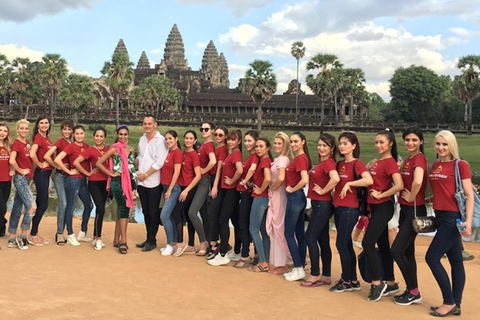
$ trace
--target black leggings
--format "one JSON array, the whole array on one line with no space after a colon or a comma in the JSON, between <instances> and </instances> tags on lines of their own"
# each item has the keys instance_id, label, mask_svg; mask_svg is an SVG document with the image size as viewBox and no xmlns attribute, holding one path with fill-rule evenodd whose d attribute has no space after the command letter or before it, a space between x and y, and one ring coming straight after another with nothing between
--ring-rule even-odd
<instances>
[{"instance_id":1,"label":"black leggings","mask_svg":"<svg viewBox=\"0 0 480 320\"><path fill-rule=\"evenodd\" d=\"M253 200L250 193L246 192L242 192L240 198L240 202L238 210L240 231L241 245L241 256L244 258L250 257L249 256L251 237L249 230L250 220L250 213ZM236 253L240 252L240 250L234 252Z\"/></svg>"},{"instance_id":2,"label":"black leggings","mask_svg":"<svg viewBox=\"0 0 480 320\"><path fill-rule=\"evenodd\" d=\"M230 230L229 221L232 215L237 208L239 199L239 192L234 189L225 189L221 208L219 216L220 236L221 244L220 248L220 252L222 255L227 253L228 249L228 244L230 236Z\"/></svg>"},{"instance_id":3,"label":"black leggings","mask_svg":"<svg viewBox=\"0 0 480 320\"><path fill-rule=\"evenodd\" d=\"M96 210L94 224L94 237L101 237L102 231L103 222L105 211L105 205L107 198L107 189L106 191L107 181L106 180L102 181L88 181L88 189L96 207Z\"/></svg>"},{"instance_id":4,"label":"black leggings","mask_svg":"<svg viewBox=\"0 0 480 320\"><path fill-rule=\"evenodd\" d=\"M417 267L415 257L415 241L417 234L413 229L412 224L414 216L414 206L401 205L401 208L399 220L399 230L391 249L391 255L398 265L401 272L405 280L408 291L418 288L417 273ZM416 216L426 216L427 214L425 205L416 206Z\"/></svg>"},{"instance_id":5,"label":"black leggings","mask_svg":"<svg viewBox=\"0 0 480 320\"><path fill-rule=\"evenodd\" d=\"M0 225L5 226L7 221L5 217L7 208L7 202L9 198L11 190L11 181L6 181L8 182L0 182Z\"/></svg>"},{"instance_id":6,"label":"black leggings","mask_svg":"<svg viewBox=\"0 0 480 320\"><path fill-rule=\"evenodd\" d=\"M174 208L173 213L177 227L177 243L183 243L183 225L185 220L188 224L188 231L189 239L188 244L192 246L194 245L194 240L195 230L189 220L188 215L188 210L193 199L196 191L196 187L189 191L185 201L182 202L178 201ZM187 188L185 187L181 187L181 193Z\"/></svg>"},{"instance_id":7,"label":"black leggings","mask_svg":"<svg viewBox=\"0 0 480 320\"><path fill-rule=\"evenodd\" d=\"M372 281L376 281L381 280L380 263L376 252L375 245L377 242L380 253L384 272L386 281L394 281L393 259L392 258L388 238L388 222L393 216L393 203L390 201L379 204L370 204L371 210L371 215L368 227L365 233L362 243L365 253L368 259L371 271L371 275Z\"/></svg>"}]
</instances>

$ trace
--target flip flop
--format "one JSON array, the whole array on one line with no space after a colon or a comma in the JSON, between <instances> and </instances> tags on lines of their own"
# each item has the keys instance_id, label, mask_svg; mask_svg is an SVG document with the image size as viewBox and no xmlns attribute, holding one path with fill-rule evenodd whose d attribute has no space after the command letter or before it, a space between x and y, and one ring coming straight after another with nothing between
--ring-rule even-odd
<instances>
[{"instance_id":1,"label":"flip flop","mask_svg":"<svg viewBox=\"0 0 480 320\"><path fill-rule=\"evenodd\" d=\"M326 282L321 280L317 280L315 281L305 281L300 284L301 287L316 287L324 285L329 285L332 283L330 282Z\"/></svg>"},{"instance_id":2,"label":"flip flop","mask_svg":"<svg viewBox=\"0 0 480 320\"><path fill-rule=\"evenodd\" d=\"M239 268L239 269L243 268L247 268L251 265L252 259L250 258L246 260L243 260L241 259L235 263L233 267L235 268Z\"/></svg>"},{"instance_id":3,"label":"flip flop","mask_svg":"<svg viewBox=\"0 0 480 320\"><path fill-rule=\"evenodd\" d=\"M269 268L270 267L262 267L261 265L257 264L255 265L251 265L248 269L248 271L253 272L268 272Z\"/></svg>"}]
</instances>

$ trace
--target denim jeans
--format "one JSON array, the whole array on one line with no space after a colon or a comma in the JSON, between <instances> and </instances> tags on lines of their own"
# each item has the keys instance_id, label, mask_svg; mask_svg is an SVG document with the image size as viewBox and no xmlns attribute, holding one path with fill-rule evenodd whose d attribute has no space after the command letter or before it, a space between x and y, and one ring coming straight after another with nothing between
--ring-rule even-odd
<instances>
[{"instance_id":1,"label":"denim jeans","mask_svg":"<svg viewBox=\"0 0 480 320\"><path fill-rule=\"evenodd\" d=\"M37 209L35 215L32 220L32 227L30 233L32 236L36 236L38 232L38 228L42 218L44 214L48 207L49 197L49 183L51 172L50 170L42 170L37 168L34 173L34 181L36 189L36 201Z\"/></svg>"},{"instance_id":2,"label":"denim jeans","mask_svg":"<svg viewBox=\"0 0 480 320\"><path fill-rule=\"evenodd\" d=\"M320 201L312 200L311 203L313 211L305 234L306 242L309 250L309 254L311 262L311 276L320 276L320 271L319 260L321 251L321 256L323 269L322 276L331 277L331 270L332 252L330 247L329 228L329 221L333 214L334 208L331 201Z\"/></svg>"},{"instance_id":3,"label":"denim jeans","mask_svg":"<svg viewBox=\"0 0 480 320\"><path fill-rule=\"evenodd\" d=\"M73 234L73 214L75 209L77 194L83 204L84 208L82 216L81 231L86 233L87 231L88 223L92 209L92 202L86 181L85 177L80 178L68 177L65 184L66 200L65 218L65 222L67 229L68 235Z\"/></svg>"},{"instance_id":4,"label":"denim jeans","mask_svg":"<svg viewBox=\"0 0 480 320\"><path fill-rule=\"evenodd\" d=\"M340 256L342 271L341 277L344 281L348 282L357 280L356 265L357 260L353 245L351 234L358 220L359 213L357 208L341 207L337 207L336 209L334 218L337 231L336 246Z\"/></svg>"},{"instance_id":5,"label":"denim jeans","mask_svg":"<svg viewBox=\"0 0 480 320\"><path fill-rule=\"evenodd\" d=\"M25 208L25 213L21 225L21 231L29 230L30 226L31 220L35 213L28 213L32 208L36 208L36 204L34 204L34 199L33 195L29 186L30 179L24 176L18 175L13 175L13 181L15 188L15 193L14 200L9 223L9 230L8 230L10 234L16 234L17 229L21 214L22 209Z\"/></svg>"},{"instance_id":6,"label":"denim jeans","mask_svg":"<svg viewBox=\"0 0 480 320\"><path fill-rule=\"evenodd\" d=\"M285 238L294 263L294 267L305 267L306 252L305 231L305 217L306 197L303 188L293 193L287 193L287 202L285 220Z\"/></svg>"},{"instance_id":7,"label":"denim jeans","mask_svg":"<svg viewBox=\"0 0 480 320\"><path fill-rule=\"evenodd\" d=\"M437 227L437 231L426 253L426 261L432 272L441 290L444 304L455 304L460 307L466 279L465 271L462 256L462 242L460 234L456 226L455 220L460 217L458 212L435 211ZM448 274L442 264L441 259L445 253L451 266L452 285L451 285Z\"/></svg>"},{"instance_id":8,"label":"denim jeans","mask_svg":"<svg viewBox=\"0 0 480 320\"><path fill-rule=\"evenodd\" d=\"M68 176L57 171L55 172L54 179L54 185L57 195L58 199L57 214L57 233L61 234L64 230L65 226L65 219L66 199L65 184Z\"/></svg>"},{"instance_id":9,"label":"denim jeans","mask_svg":"<svg viewBox=\"0 0 480 320\"><path fill-rule=\"evenodd\" d=\"M268 197L253 197L250 216L250 223L249 230L251 235L258 254L258 262L269 262L270 240L268 235L263 233L263 231L261 235L261 226L264 219L265 214L268 207Z\"/></svg>"},{"instance_id":10,"label":"denim jeans","mask_svg":"<svg viewBox=\"0 0 480 320\"><path fill-rule=\"evenodd\" d=\"M181 192L181 187L177 184L175 184L171 192L169 199L165 201L161 211L160 218L164 227L168 244L176 242L177 238L177 231L175 219L172 213L178 200L178 198ZM164 194L168 189L169 185L163 185Z\"/></svg>"}]
</instances>

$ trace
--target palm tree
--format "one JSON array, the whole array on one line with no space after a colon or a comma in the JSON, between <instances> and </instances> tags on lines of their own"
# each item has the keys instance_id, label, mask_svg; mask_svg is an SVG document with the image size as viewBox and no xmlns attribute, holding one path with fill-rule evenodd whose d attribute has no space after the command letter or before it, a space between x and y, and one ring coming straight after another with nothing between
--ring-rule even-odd
<instances>
[{"instance_id":1,"label":"palm tree","mask_svg":"<svg viewBox=\"0 0 480 320\"><path fill-rule=\"evenodd\" d=\"M62 58L60 54L50 54L45 55L42 59L43 64L40 69L40 81L42 85L46 90L50 99L49 103L50 105L50 112L51 122L54 123L54 113L59 87L62 81L68 74L67 64L66 60Z\"/></svg>"},{"instance_id":2,"label":"palm tree","mask_svg":"<svg viewBox=\"0 0 480 320\"><path fill-rule=\"evenodd\" d=\"M155 108L156 112L156 117L158 117L160 113L160 106L164 106L165 110L167 105L169 106L174 103L178 100L178 92L173 86L169 80L163 76L159 75L155 75L147 78L139 86L142 98L146 105L150 105Z\"/></svg>"},{"instance_id":3,"label":"palm tree","mask_svg":"<svg viewBox=\"0 0 480 320\"><path fill-rule=\"evenodd\" d=\"M246 83L245 84L245 92L252 98L253 102L257 104L258 108L257 113L257 129L259 133L261 133L262 127L262 106L264 102L270 100L275 92L277 87L276 77L272 68L273 66L271 62L266 60L255 60L249 64L251 68L246 71L245 76Z\"/></svg>"},{"instance_id":4,"label":"palm tree","mask_svg":"<svg viewBox=\"0 0 480 320\"><path fill-rule=\"evenodd\" d=\"M4 54L0 54L0 95L4 95L4 104L6 104L6 96L9 84L10 78L9 72L8 71L10 67L10 63L6 56Z\"/></svg>"},{"instance_id":5,"label":"palm tree","mask_svg":"<svg viewBox=\"0 0 480 320\"><path fill-rule=\"evenodd\" d=\"M465 110L467 125L467 134L472 135L472 103L475 98L478 97L480 90L480 55L468 55L460 58L457 67L463 71L459 78L455 77L454 84L455 92L460 99L465 102ZM467 105L468 107L468 115L467 112Z\"/></svg>"},{"instance_id":6,"label":"palm tree","mask_svg":"<svg viewBox=\"0 0 480 320\"><path fill-rule=\"evenodd\" d=\"M72 73L62 82L60 87L59 94L59 99L62 104L67 107L74 107L74 116L73 121L76 123L78 119L78 109L82 106L88 106L92 104L94 100L94 89L93 84L91 80L88 76L84 75L76 74Z\"/></svg>"},{"instance_id":7,"label":"palm tree","mask_svg":"<svg viewBox=\"0 0 480 320\"><path fill-rule=\"evenodd\" d=\"M344 75L344 81L345 85L344 86L347 94L350 99L350 110L353 118L353 113L354 109L353 107L354 103L354 99L356 96L360 97L364 89L363 82L365 82L365 75L362 69L356 68L346 68Z\"/></svg>"},{"instance_id":8,"label":"palm tree","mask_svg":"<svg viewBox=\"0 0 480 320\"><path fill-rule=\"evenodd\" d=\"M116 114L116 119L117 127L119 124L119 112L120 94L127 92L133 84L134 78L133 64L130 60L128 54L121 52L115 52L112 56L112 61L105 61L103 69L102 67L101 73L107 77L107 84L113 92L115 96Z\"/></svg>"},{"instance_id":9,"label":"palm tree","mask_svg":"<svg viewBox=\"0 0 480 320\"><path fill-rule=\"evenodd\" d=\"M292 56L296 59L296 82L297 80L296 87L296 97L295 104L296 116L298 119L298 105L299 85L299 81L298 83L299 77L299 60L304 57L306 49L302 41L297 41L292 44L291 51Z\"/></svg>"},{"instance_id":10,"label":"palm tree","mask_svg":"<svg viewBox=\"0 0 480 320\"><path fill-rule=\"evenodd\" d=\"M30 58L15 58L12 63L12 66L14 71L12 87L13 87L13 90L16 94L17 99L20 106L20 111L23 115L22 97L28 86L29 76L28 67L30 63Z\"/></svg>"}]
</instances>

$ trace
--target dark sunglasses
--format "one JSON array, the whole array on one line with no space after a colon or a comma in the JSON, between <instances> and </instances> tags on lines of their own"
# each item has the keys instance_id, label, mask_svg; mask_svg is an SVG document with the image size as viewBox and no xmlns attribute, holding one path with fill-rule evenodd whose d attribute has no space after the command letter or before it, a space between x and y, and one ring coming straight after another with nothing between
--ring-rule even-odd
<instances>
[{"instance_id":1,"label":"dark sunglasses","mask_svg":"<svg viewBox=\"0 0 480 320\"><path fill-rule=\"evenodd\" d=\"M215 138L216 137L221 137L219 138L226 136L224 134L220 133L214 133Z\"/></svg>"},{"instance_id":2,"label":"dark sunglasses","mask_svg":"<svg viewBox=\"0 0 480 320\"><path fill-rule=\"evenodd\" d=\"M210 128L199 128L199 131L202 132L207 132L212 129Z\"/></svg>"}]
</instances>

